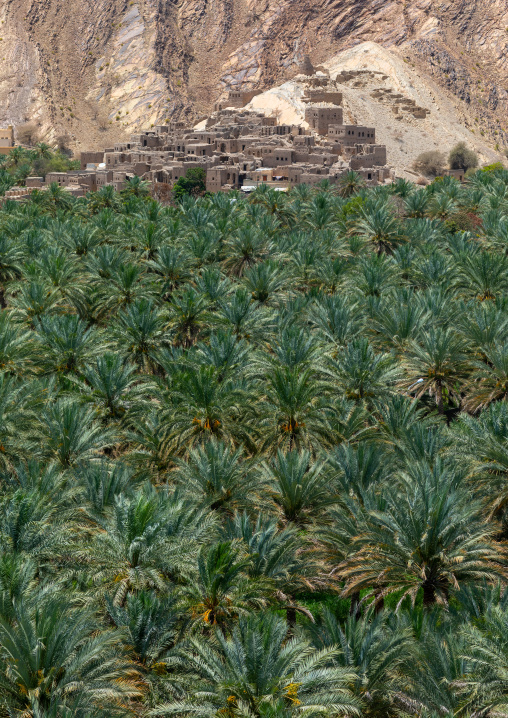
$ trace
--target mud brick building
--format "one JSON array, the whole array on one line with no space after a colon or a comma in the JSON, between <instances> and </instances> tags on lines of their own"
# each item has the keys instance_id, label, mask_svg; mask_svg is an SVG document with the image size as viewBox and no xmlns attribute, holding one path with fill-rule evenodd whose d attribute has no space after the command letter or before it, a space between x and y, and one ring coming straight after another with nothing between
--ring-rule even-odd
<instances>
[{"instance_id":1,"label":"mud brick building","mask_svg":"<svg viewBox=\"0 0 508 718\"><path fill-rule=\"evenodd\" d=\"M7 127L9 128L0 128L0 154L8 155L10 151L14 146L14 130L12 126Z\"/></svg>"},{"instance_id":2,"label":"mud brick building","mask_svg":"<svg viewBox=\"0 0 508 718\"><path fill-rule=\"evenodd\" d=\"M153 127L109 148L81 153L81 171L65 173L49 173L42 187L54 182L74 193L94 191L111 184L119 192L131 177L138 176L150 182L155 192L157 183L171 185L193 168L204 168L206 175L206 189L211 192L238 190L248 192L263 183L278 189L286 189L302 183L313 185L325 179L334 183L352 169L361 174L367 184L372 185L394 180L394 172L387 164L386 147L376 144L375 128L343 124L342 96L334 82L324 76L310 76L306 78L305 123L294 125L279 123L276 117L266 117L262 112L244 109L244 105L254 94L232 89L224 101L217 103L216 111L196 128L190 127L179 121Z\"/></svg>"}]
</instances>

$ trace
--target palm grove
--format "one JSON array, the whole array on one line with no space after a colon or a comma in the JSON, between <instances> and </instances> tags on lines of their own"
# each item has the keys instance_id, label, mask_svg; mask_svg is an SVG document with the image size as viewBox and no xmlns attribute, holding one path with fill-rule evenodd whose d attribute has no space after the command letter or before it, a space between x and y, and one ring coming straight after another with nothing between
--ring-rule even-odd
<instances>
[{"instance_id":1,"label":"palm grove","mask_svg":"<svg viewBox=\"0 0 508 718\"><path fill-rule=\"evenodd\" d=\"M22 204L6 202L0 212L0 716L66 717L169 716L284 718L327 716L495 717L508 715L508 608L506 540L508 536L508 171L476 172L463 187L449 177L422 188L401 180L391 186L365 190L358 176L350 172L339 186L297 187L286 195L261 187L247 199L231 193L197 199L184 195L176 207L163 207L149 197L143 182L134 179L120 196L109 187L75 200L55 185Z\"/></svg>"},{"instance_id":2,"label":"palm grove","mask_svg":"<svg viewBox=\"0 0 508 718\"><path fill-rule=\"evenodd\" d=\"M4 195L6 191L18 185L23 187L27 178L34 175L41 175L45 177L48 172L65 172L79 169L80 165L79 160L72 160L67 156L69 151L65 149L54 149L45 143L41 142L30 149L20 146L16 146L7 154L0 154L0 196Z\"/></svg>"}]
</instances>

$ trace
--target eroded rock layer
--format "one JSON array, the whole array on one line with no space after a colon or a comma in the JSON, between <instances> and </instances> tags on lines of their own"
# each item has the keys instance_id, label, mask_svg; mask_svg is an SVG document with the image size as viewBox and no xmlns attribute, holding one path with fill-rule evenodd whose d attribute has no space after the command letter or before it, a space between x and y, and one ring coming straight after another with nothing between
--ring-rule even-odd
<instances>
[{"instance_id":1,"label":"eroded rock layer","mask_svg":"<svg viewBox=\"0 0 508 718\"><path fill-rule=\"evenodd\" d=\"M35 118L44 134L69 134L76 145L105 144L135 129L171 118L197 119L208 112L227 87L240 86L246 89L264 89L292 78L306 54L315 66L326 62L341 52L367 40L393 50L428 79L459 100L465 124L493 144L503 142L508 110L507 80L508 0L257 0L4 0L0 7L0 121L18 125Z\"/></svg>"}]
</instances>

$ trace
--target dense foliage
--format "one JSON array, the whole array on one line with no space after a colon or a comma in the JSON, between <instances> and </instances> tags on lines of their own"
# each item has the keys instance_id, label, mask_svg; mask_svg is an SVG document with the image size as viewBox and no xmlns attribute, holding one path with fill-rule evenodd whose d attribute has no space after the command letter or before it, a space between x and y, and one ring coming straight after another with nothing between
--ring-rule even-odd
<instances>
[{"instance_id":1,"label":"dense foliage","mask_svg":"<svg viewBox=\"0 0 508 718\"><path fill-rule=\"evenodd\" d=\"M177 200L181 200L184 195L190 195L195 197L204 195L206 191L206 171L202 168L198 167L187 170L185 176L178 179L174 185L173 192L173 197Z\"/></svg>"},{"instance_id":2,"label":"dense foliage","mask_svg":"<svg viewBox=\"0 0 508 718\"><path fill-rule=\"evenodd\" d=\"M465 142L460 142L449 152L449 163L451 169L459 169L467 171L478 167L478 157L476 153L467 146Z\"/></svg>"},{"instance_id":3,"label":"dense foliage","mask_svg":"<svg viewBox=\"0 0 508 718\"><path fill-rule=\"evenodd\" d=\"M358 176L350 172L339 186L297 187L286 195L260 186L248 199L232 193L196 199L186 195L178 207L164 207L149 198L138 180L120 196L109 187L78 200L54 186L23 204L5 203L0 213L0 715L45 717L144 715L285 718L301 716L508 716L508 593L506 589L508 521L508 171L478 172L463 186L449 178L420 189L407 182L366 190Z\"/></svg>"},{"instance_id":4,"label":"dense foliage","mask_svg":"<svg viewBox=\"0 0 508 718\"><path fill-rule=\"evenodd\" d=\"M45 177L48 172L65 172L79 169L80 165L79 160L72 160L63 152L44 143L38 143L34 148L30 149L19 146L12 149L7 156L0 153L0 196L4 195L6 191L17 185L24 186L26 178L32 176L40 176Z\"/></svg>"}]
</instances>

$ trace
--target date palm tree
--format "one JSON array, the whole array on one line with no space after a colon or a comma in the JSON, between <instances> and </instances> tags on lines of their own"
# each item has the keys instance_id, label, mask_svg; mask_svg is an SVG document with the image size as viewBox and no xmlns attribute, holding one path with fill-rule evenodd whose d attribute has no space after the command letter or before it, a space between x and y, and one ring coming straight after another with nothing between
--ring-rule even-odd
<instances>
[{"instance_id":1,"label":"date palm tree","mask_svg":"<svg viewBox=\"0 0 508 718\"><path fill-rule=\"evenodd\" d=\"M36 144L35 149L39 158L46 159L51 159L53 155L53 150L51 146L44 142L40 142Z\"/></svg>"},{"instance_id":2,"label":"date palm tree","mask_svg":"<svg viewBox=\"0 0 508 718\"><path fill-rule=\"evenodd\" d=\"M183 292L178 295L173 295L171 305L170 325L175 333L177 342L185 348L192 346L198 338L203 329L209 322L211 317L208 311L208 303L205 297L197 292L194 288L188 286Z\"/></svg>"},{"instance_id":3,"label":"date palm tree","mask_svg":"<svg viewBox=\"0 0 508 718\"><path fill-rule=\"evenodd\" d=\"M306 242L305 244L301 244L291 252L290 263L290 270L294 278L296 286L302 291L308 289L319 286L320 280L320 269L322 265L322 250L317 245Z\"/></svg>"},{"instance_id":4,"label":"date palm tree","mask_svg":"<svg viewBox=\"0 0 508 718\"><path fill-rule=\"evenodd\" d=\"M72 206L73 200L72 196L62 187L56 182L51 182L44 193L44 204L53 216L56 216L59 210L68 210Z\"/></svg>"},{"instance_id":5,"label":"date palm tree","mask_svg":"<svg viewBox=\"0 0 508 718\"><path fill-rule=\"evenodd\" d=\"M99 246L102 240L100 236L97 228L91 228L85 225L72 225L69 229L67 241L68 246L79 256L85 256Z\"/></svg>"},{"instance_id":6,"label":"date palm tree","mask_svg":"<svg viewBox=\"0 0 508 718\"><path fill-rule=\"evenodd\" d=\"M455 213L457 206L456 201L446 193L442 192L434 194L430 203L429 202L428 215L432 218L436 218L443 221L447 220Z\"/></svg>"},{"instance_id":7,"label":"date palm tree","mask_svg":"<svg viewBox=\"0 0 508 718\"><path fill-rule=\"evenodd\" d=\"M460 323L460 329L461 333L472 348L476 352L484 359L486 358L485 352L486 348L490 348L495 344L502 344L508 332L508 320L503 309L494 302L485 302L479 303L474 301L466 305L466 311Z\"/></svg>"},{"instance_id":8,"label":"date palm tree","mask_svg":"<svg viewBox=\"0 0 508 718\"><path fill-rule=\"evenodd\" d=\"M508 673L508 643L507 639L508 617L508 611L500 607L492 607L477 626L465 624L464 629L465 645L463 650L464 656L471 663L471 670L467 682L472 709L480 706L484 713L494 715L504 715L508 710L508 694L506 684L506 677Z\"/></svg>"},{"instance_id":9,"label":"date palm tree","mask_svg":"<svg viewBox=\"0 0 508 718\"><path fill-rule=\"evenodd\" d=\"M0 532L0 544L5 555L22 555L28 562L41 556L58 553L60 541L67 537L66 530L73 525L73 515L62 496L54 496L50 491L27 487L18 489L12 492L8 499L3 501L0 511L2 522L2 528Z\"/></svg>"},{"instance_id":10,"label":"date palm tree","mask_svg":"<svg viewBox=\"0 0 508 718\"><path fill-rule=\"evenodd\" d=\"M309 227L314 230L321 230L333 225L334 220L332 199L330 193L326 192L322 192L314 196L308 203L306 209L306 221Z\"/></svg>"},{"instance_id":11,"label":"date palm tree","mask_svg":"<svg viewBox=\"0 0 508 718\"><path fill-rule=\"evenodd\" d=\"M359 290L367 297L379 297L394 289L396 278L396 265L392 258L384 254L371 254L361 258L358 264L359 276L355 283Z\"/></svg>"},{"instance_id":12,"label":"date palm tree","mask_svg":"<svg viewBox=\"0 0 508 718\"><path fill-rule=\"evenodd\" d=\"M348 686L354 677L354 671L332 665L337 652L332 648L316 651L304 639L296 638L286 641L287 627L279 617L268 614L241 619L229 639L217 632L215 644L208 644L197 637L189 640L188 647L180 649L178 663L185 669L178 683L185 692L181 700L176 699L159 706L152 711L152 715L167 715L198 712L203 715L215 715L219 710L229 715L237 712L247 716L264 716L269 707L278 714L284 707L292 713L344 715L351 716L360 715L360 702L352 696Z\"/></svg>"},{"instance_id":13,"label":"date palm tree","mask_svg":"<svg viewBox=\"0 0 508 718\"><path fill-rule=\"evenodd\" d=\"M143 259L149 261L157 257L158 251L167 238L167 234L164 227L153 221L150 221L133 228L126 238L126 243L136 247Z\"/></svg>"},{"instance_id":14,"label":"date palm tree","mask_svg":"<svg viewBox=\"0 0 508 718\"><path fill-rule=\"evenodd\" d=\"M149 299L141 298L131 304L118 314L113 330L119 346L129 360L143 372L150 373L156 370L158 363L160 350L167 344L166 333L168 322L167 315L156 307Z\"/></svg>"},{"instance_id":15,"label":"date palm tree","mask_svg":"<svg viewBox=\"0 0 508 718\"><path fill-rule=\"evenodd\" d=\"M428 331L422 332L417 340L411 342L403 358L402 364L407 378L400 382L403 387L414 391L417 397L421 397L427 392L434 396L439 413L443 413L445 396L450 400L460 401L460 392L457 387L467 374L469 363L465 345L461 337L451 328L442 329L440 326L435 329L431 327Z\"/></svg>"},{"instance_id":16,"label":"date palm tree","mask_svg":"<svg viewBox=\"0 0 508 718\"><path fill-rule=\"evenodd\" d=\"M115 438L111 431L106 430L96 421L93 409L81 406L73 399L57 399L55 403L45 408L41 416L41 424L37 432L44 444L44 455L52 460L56 461L62 468L67 469L84 461L97 459L106 447L111 446L114 442Z\"/></svg>"},{"instance_id":17,"label":"date palm tree","mask_svg":"<svg viewBox=\"0 0 508 718\"><path fill-rule=\"evenodd\" d=\"M97 632L93 615L89 610L76 611L68 600L49 597L40 601L25 601L14 607L12 622L0 613L0 706L7 715L20 714L34 716L46 715L46 711L57 710L56 716L73 714L74 706L85 700L90 708L110 709L112 716L126 708L129 700L142 695L142 685L137 667L128 661L121 648L118 634L110 631Z\"/></svg>"},{"instance_id":18,"label":"date palm tree","mask_svg":"<svg viewBox=\"0 0 508 718\"><path fill-rule=\"evenodd\" d=\"M115 191L112 185L102 187L102 188L96 192L90 193L87 198L90 211L94 214L98 214L103 208L119 209L121 201L119 196Z\"/></svg>"},{"instance_id":19,"label":"date palm tree","mask_svg":"<svg viewBox=\"0 0 508 718\"><path fill-rule=\"evenodd\" d=\"M104 314L115 313L120 309L125 309L137 301L148 301L150 298L150 291L146 284L144 269L140 264L128 262L120 265L112 271L110 278L97 282L97 288L101 311Z\"/></svg>"},{"instance_id":20,"label":"date palm tree","mask_svg":"<svg viewBox=\"0 0 508 718\"><path fill-rule=\"evenodd\" d=\"M0 236L0 308L6 308L6 303L5 292L8 283L19 276L21 272L21 262L22 256L20 247L8 240L6 236Z\"/></svg>"},{"instance_id":21,"label":"date palm tree","mask_svg":"<svg viewBox=\"0 0 508 718\"><path fill-rule=\"evenodd\" d=\"M263 335L273 322L272 317L263 312L259 304L253 300L251 293L243 287L235 291L232 295L221 302L219 308L219 321L229 327L237 337L253 340Z\"/></svg>"},{"instance_id":22,"label":"date palm tree","mask_svg":"<svg viewBox=\"0 0 508 718\"><path fill-rule=\"evenodd\" d=\"M362 189L364 188L365 184L363 180L359 174L353 171L348 171L339 181L339 193L341 197L348 198L358 193Z\"/></svg>"},{"instance_id":23,"label":"date palm tree","mask_svg":"<svg viewBox=\"0 0 508 718\"><path fill-rule=\"evenodd\" d=\"M11 299L9 299L9 305L13 308L12 316L16 319L26 320L29 324L29 328L33 329L37 320L41 318L44 314L54 311L61 302L61 297L56 289L49 286L47 281L37 280L33 281L24 282L19 292Z\"/></svg>"},{"instance_id":24,"label":"date palm tree","mask_svg":"<svg viewBox=\"0 0 508 718\"><path fill-rule=\"evenodd\" d=\"M308 333L296 326L288 326L281 329L279 334L272 345L273 356L269 355L267 359L268 366L293 368L300 367L304 368L319 364L320 346L312 340Z\"/></svg>"},{"instance_id":25,"label":"date palm tree","mask_svg":"<svg viewBox=\"0 0 508 718\"><path fill-rule=\"evenodd\" d=\"M473 362L474 368L470 378L467 395L464 405L465 410L475 411L482 410L492 402L506 399L508 395L508 342L503 344L496 343L490 348L485 350L485 361L477 361Z\"/></svg>"},{"instance_id":26,"label":"date palm tree","mask_svg":"<svg viewBox=\"0 0 508 718\"><path fill-rule=\"evenodd\" d=\"M414 301L411 294L397 292L388 297L376 313L371 327L378 335L381 342L389 349L393 348L402 353L414 337L418 335L424 326L426 315L425 309Z\"/></svg>"},{"instance_id":27,"label":"date palm tree","mask_svg":"<svg viewBox=\"0 0 508 718\"><path fill-rule=\"evenodd\" d=\"M378 254L385 252L392 253L394 248L402 239L399 225L395 217L387 205L383 203L379 203L370 208L362 208L360 215L355 228L358 235L370 243Z\"/></svg>"},{"instance_id":28,"label":"date palm tree","mask_svg":"<svg viewBox=\"0 0 508 718\"><path fill-rule=\"evenodd\" d=\"M508 247L508 223L505 215L500 217L499 212L495 211L489 217L494 220L491 224L485 214L483 218L485 230L485 233L491 246L506 254Z\"/></svg>"},{"instance_id":29,"label":"date palm tree","mask_svg":"<svg viewBox=\"0 0 508 718\"><path fill-rule=\"evenodd\" d=\"M400 370L392 355L388 354L377 354L367 339L363 337L359 339L354 339L336 358L329 361L327 372L336 386L346 399L358 402L371 402L376 399L387 396L393 391L395 383L400 375Z\"/></svg>"},{"instance_id":30,"label":"date palm tree","mask_svg":"<svg viewBox=\"0 0 508 718\"><path fill-rule=\"evenodd\" d=\"M276 518L268 518L265 513L259 513L254 522L245 511L241 514L238 513L224 525L221 534L224 539L242 541L242 551L246 552L249 562L246 568L249 577L266 585L266 595L278 607L285 609L289 630L295 629L297 612L312 619L312 614L299 599L299 595L307 593L318 586L326 586L326 578L322 579L323 565L303 538L299 528L294 525L287 525L280 529Z\"/></svg>"},{"instance_id":31,"label":"date palm tree","mask_svg":"<svg viewBox=\"0 0 508 718\"><path fill-rule=\"evenodd\" d=\"M409 714L434 718L445 715L458 715L471 718L476 715L475 707L479 708L481 715L482 701L471 702L472 693L467 684L472 666L465 656L465 642L463 637L450 622L445 622L441 630L437 631L438 613L425 620L424 616L416 616L418 640L416 644L416 654L412 663L407 665L407 675L410 685L402 703L407 709Z\"/></svg>"},{"instance_id":32,"label":"date palm tree","mask_svg":"<svg viewBox=\"0 0 508 718\"><path fill-rule=\"evenodd\" d=\"M438 601L447 603L451 592L459 589L462 581L471 582L483 579L493 581L504 575L505 548L494 541L495 526L485 524L481 517L481 506L461 487L454 487L452 483L428 478L424 475L419 479L413 479L401 492L394 490L385 492L386 509L370 512L366 527L362 527L355 542L357 547L340 567L340 572L346 583L345 594L350 594L367 587L378 586L384 595L397 591L415 601L418 591L422 589L424 605L429 606Z\"/></svg>"},{"instance_id":33,"label":"date palm tree","mask_svg":"<svg viewBox=\"0 0 508 718\"><path fill-rule=\"evenodd\" d=\"M127 197L132 196L145 198L149 196L149 183L138 176L134 176L127 179L126 187L122 190L122 194Z\"/></svg>"},{"instance_id":34,"label":"date palm tree","mask_svg":"<svg viewBox=\"0 0 508 718\"><path fill-rule=\"evenodd\" d=\"M232 450L223 443L213 440L208 442L203 446L191 450L186 461L180 461L174 480L189 496L193 496L198 505L205 506L210 510L217 511L227 515L250 504L263 489L263 485L258 480L254 483L251 464L242 459L242 449ZM255 484L256 492L252 491Z\"/></svg>"},{"instance_id":35,"label":"date palm tree","mask_svg":"<svg viewBox=\"0 0 508 718\"><path fill-rule=\"evenodd\" d=\"M25 376L34 372L36 367L33 337L30 332L25 330L12 320L5 311L0 314L0 370L12 375L21 374Z\"/></svg>"},{"instance_id":36,"label":"date palm tree","mask_svg":"<svg viewBox=\"0 0 508 718\"><path fill-rule=\"evenodd\" d=\"M438 287L448 288L450 276L452 275L454 267L449 257L438 251L432 251L425 254L418 263L413 263L410 274L410 280L415 287L425 289L434 287Z\"/></svg>"},{"instance_id":37,"label":"date palm tree","mask_svg":"<svg viewBox=\"0 0 508 718\"><path fill-rule=\"evenodd\" d=\"M187 572L189 555L195 547L192 528L188 529L184 522L186 511L178 499L165 505L163 499L138 491L130 497L119 495L115 500L113 517L100 520L97 527L102 530L94 534L90 546L85 550L80 546L76 547L74 553L76 561L87 566L99 591L111 594L114 605L123 606L129 594L139 591L155 589L166 592L172 581L176 580ZM174 508L183 512L176 533L172 535L171 515ZM192 527L194 519L188 519L188 526Z\"/></svg>"},{"instance_id":38,"label":"date palm tree","mask_svg":"<svg viewBox=\"0 0 508 718\"><path fill-rule=\"evenodd\" d=\"M484 251L478 251L459 258L457 284L459 288L463 289L479 301L492 300L506 293L508 286L508 255L494 255Z\"/></svg>"},{"instance_id":39,"label":"date palm tree","mask_svg":"<svg viewBox=\"0 0 508 718\"><path fill-rule=\"evenodd\" d=\"M195 626L217 626L225 636L229 632L237 617L248 613L249 609L260 608L265 604L264 595L267 589L260 580L255 580L246 574L250 558L243 556L238 543L221 541L209 547L202 547L197 558L196 573L180 591L183 602L188 611Z\"/></svg>"},{"instance_id":40,"label":"date palm tree","mask_svg":"<svg viewBox=\"0 0 508 718\"><path fill-rule=\"evenodd\" d=\"M149 265L156 275L155 280L159 286L159 293L165 300L169 300L172 294L179 286L190 278L190 272L191 264L187 253L182 249L177 249L171 246L162 246L157 253L157 256L149 261Z\"/></svg>"},{"instance_id":41,"label":"date palm tree","mask_svg":"<svg viewBox=\"0 0 508 718\"><path fill-rule=\"evenodd\" d=\"M420 189L412 192L404 198L404 209L407 216L411 218L424 218L427 214L431 198L428 192L424 189Z\"/></svg>"},{"instance_id":42,"label":"date palm tree","mask_svg":"<svg viewBox=\"0 0 508 718\"><path fill-rule=\"evenodd\" d=\"M196 347L196 351L195 360L197 365L211 366L218 370L220 380L231 379L239 373L243 373L247 368L250 348L248 342L235 336L231 330L218 329L210 334L208 343L199 343Z\"/></svg>"},{"instance_id":43,"label":"date palm tree","mask_svg":"<svg viewBox=\"0 0 508 718\"><path fill-rule=\"evenodd\" d=\"M229 241L227 248L228 259L225 263L226 268L231 271L233 275L240 277L244 274L247 269L263 259L266 254L267 248L266 238L260 233L258 228L254 226L246 224L241 224Z\"/></svg>"},{"instance_id":44,"label":"date palm tree","mask_svg":"<svg viewBox=\"0 0 508 718\"><path fill-rule=\"evenodd\" d=\"M61 315L44 316L37 322L36 329L40 345L39 362L42 369L48 373L76 373L82 368L85 361L92 359L105 349L105 344L99 332L87 326L85 322L74 315L65 314Z\"/></svg>"},{"instance_id":45,"label":"date palm tree","mask_svg":"<svg viewBox=\"0 0 508 718\"><path fill-rule=\"evenodd\" d=\"M302 525L319 516L323 509L333 501L333 495L328 486L327 478L322 472L322 464L312 464L310 451L299 452L295 450L284 454L278 449L275 459L265 466L263 470L272 499L281 512L284 521Z\"/></svg>"},{"instance_id":46,"label":"date palm tree","mask_svg":"<svg viewBox=\"0 0 508 718\"><path fill-rule=\"evenodd\" d=\"M45 278L56 290L60 296L62 303L66 303L81 295L80 286L81 282L78 273L78 263L71 254L70 258L64 250L58 247L47 249L38 255L34 269L37 271L37 276ZM67 229L62 223L52 228L51 233L56 241L55 243L60 241L64 242L68 236ZM32 267L28 267L29 271L32 271Z\"/></svg>"},{"instance_id":47,"label":"date palm tree","mask_svg":"<svg viewBox=\"0 0 508 718\"><path fill-rule=\"evenodd\" d=\"M178 627L179 611L174 597L170 596L159 598L155 592L141 591L137 595L129 594L124 606L115 605L111 600L107 600L107 607L108 615L116 627L126 631L126 635L123 641L127 654L131 654L133 660L141 664L146 670L160 673L164 666L164 660L174 646L178 639L179 631Z\"/></svg>"},{"instance_id":48,"label":"date palm tree","mask_svg":"<svg viewBox=\"0 0 508 718\"><path fill-rule=\"evenodd\" d=\"M337 447L329 453L325 469L329 483L334 486L340 502L340 494L354 495L360 498L364 492L372 487L384 487L395 467L394 459L391 452L385 450L382 445L364 440L356 446L344 443Z\"/></svg>"},{"instance_id":49,"label":"date palm tree","mask_svg":"<svg viewBox=\"0 0 508 718\"><path fill-rule=\"evenodd\" d=\"M352 340L357 337L361 330L361 311L358 303L345 296L334 294L330 296L321 297L310 309L310 319L328 341L339 347L344 347Z\"/></svg>"},{"instance_id":50,"label":"date palm tree","mask_svg":"<svg viewBox=\"0 0 508 718\"><path fill-rule=\"evenodd\" d=\"M155 484L159 484L167 480L167 473L174 464L176 456L175 448L167 443L167 424L162 418L161 414L152 408L142 412L136 417L135 424L125 431L125 437L130 446L129 463L135 467L138 475L144 476L148 473Z\"/></svg>"},{"instance_id":51,"label":"date palm tree","mask_svg":"<svg viewBox=\"0 0 508 718\"><path fill-rule=\"evenodd\" d=\"M100 520L113 515L116 499L122 495L129 497L139 488L140 478L135 476L132 468L123 463L104 460L99 462L82 464L73 471L73 475L77 484L77 490L78 500L83 511L90 516L92 521L96 522Z\"/></svg>"},{"instance_id":52,"label":"date palm tree","mask_svg":"<svg viewBox=\"0 0 508 718\"><path fill-rule=\"evenodd\" d=\"M409 685L407 675L416 653L410 629L397 625L390 626L386 610L374 616L372 609L358 620L350 615L342 626L330 611L326 610L319 623L309 625L309 633L316 648L321 649L336 646L340 648L336 661L339 666L355 672L356 676L350 687L353 694L362 701L362 716L375 717L383 716L387 718L400 715L400 696Z\"/></svg>"},{"instance_id":53,"label":"date palm tree","mask_svg":"<svg viewBox=\"0 0 508 718\"><path fill-rule=\"evenodd\" d=\"M262 451L285 449L289 451L296 449L309 449L315 452L320 444L332 441L332 433L326 410L328 403L324 393L325 387L324 382L317 379L311 369L298 367L293 368L276 366L267 377L266 392L259 407L263 438Z\"/></svg>"},{"instance_id":54,"label":"date palm tree","mask_svg":"<svg viewBox=\"0 0 508 718\"><path fill-rule=\"evenodd\" d=\"M508 413L505 401L489 405L476 419L464 414L459 419L455 433L456 443L453 452L467 460L470 468L470 481L486 510L489 519L494 518L500 522L503 537L508 533L508 443L507 439L508 421Z\"/></svg>"},{"instance_id":55,"label":"date palm tree","mask_svg":"<svg viewBox=\"0 0 508 718\"><path fill-rule=\"evenodd\" d=\"M246 382L235 379L223 380L218 370L211 366L201 366L196 369L192 368L176 376L171 384L167 385L163 398L163 417L168 420L165 435L168 442L176 451L189 449L196 444L205 443L214 438L226 443L243 444L251 451L255 446L256 428L251 421L252 412L248 408L252 395Z\"/></svg>"},{"instance_id":56,"label":"date palm tree","mask_svg":"<svg viewBox=\"0 0 508 718\"><path fill-rule=\"evenodd\" d=\"M0 375L0 467L7 468L30 456L29 442L28 437L33 434L37 407L40 407L41 395L44 391L43 387L36 384L24 383L3 371Z\"/></svg>"},{"instance_id":57,"label":"date palm tree","mask_svg":"<svg viewBox=\"0 0 508 718\"><path fill-rule=\"evenodd\" d=\"M229 278L225 276L218 267L212 266L203 268L196 280L196 289L210 302L211 308L215 309L221 299L228 294L232 286Z\"/></svg>"},{"instance_id":58,"label":"date palm tree","mask_svg":"<svg viewBox=\"0 0 508 718\"><path fill-rule=\"evenodd\" d=\"M285 273L280 265L272 260L257 264L246 271L244 276L245 284L254 299L262 304L264 304L273 299L280 296L282 292L287 285L287 280Z\"/></svg>"},{"instance_id":59,"label":"date palm tree","mask_svg":"<svg viewBox=\"0 0 508 718\"><path fill-rule=\"evenodd\" d=\"M107 353L99 357L93 365L86 365L81 372L85 385L81 382L77 382L83 391L84 399L94 405L97 412L107 420L118 420L124 418L129 410L130 417L148 405L147 396L149 386L146 381L140 381L139 377L135 375L135 366L126 364L118 354Z\"/></svg>"}]
</instances>

